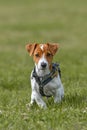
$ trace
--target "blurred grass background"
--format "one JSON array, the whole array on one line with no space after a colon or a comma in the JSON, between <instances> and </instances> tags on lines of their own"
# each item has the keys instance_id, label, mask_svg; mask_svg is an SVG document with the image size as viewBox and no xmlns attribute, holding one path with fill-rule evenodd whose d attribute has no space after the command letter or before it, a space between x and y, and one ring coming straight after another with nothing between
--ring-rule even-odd
<instances>
[{"instance_id":1,"label":"blurred grass background","mask_svg":"<svg viewBox=\"0 0 87 130\"><path fill-rule=\"evenodd\" d=\"M87 1L85 0L43 0L45 1L39 0L14 0L16 1L10 0L0 0L0 123L0 130L25 130L23 129L30 130L36 129L51 130L59 130L57 129L66 130L77 130L75 129L83 130L87 130ZM55 42L60 44L59 54L58 52L53 61L59 61L62 71L62 80L64 85L65 91L65 98L62 104L54 105L54 104L51 98L48 102L48 110L44 111L35 106L28 111L26 108L26 104L29 103L31 90L30 86L29 77L30 73L33 68L33 61L28 55L25 49L25 45L29 42L29 43L34 42L42 43L49 42Z\"/></svg>"},{"instance_id":2,"label":"blurred grass background","mask_svg":"<svg viewBox=\"0 0 87 130\"><path fill-rule=\"evenodd\" d=\"M87 16L86 18L87 12L87 8L86 10L87 5L86 0L80 1L82 0L71 0L63 1L65 0L60 1L54 0L55 1L50 0L44 1L37 0L37 1L30 0L20 1L9 1L11 0L6 1L2 1L0 0L0 38L3 43L8 43L9 39L12 43L16 42L15 43L21 40L23 44L26 41L30 41L30 42L34 41L41 42L51 41L56 42L58 41L59 42L65 43L71 46L72 45L76 45L81 43L84 44L87 42L86 36L87 26ZM84 43L82 42L85 41Z\"/></svg>"}]
</instances>

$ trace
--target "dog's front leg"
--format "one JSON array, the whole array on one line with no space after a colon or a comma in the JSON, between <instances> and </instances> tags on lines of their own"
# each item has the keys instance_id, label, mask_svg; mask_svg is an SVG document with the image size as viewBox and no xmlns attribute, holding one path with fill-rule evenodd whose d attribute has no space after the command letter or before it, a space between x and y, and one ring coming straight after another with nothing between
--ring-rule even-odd
<instances>
[{"instance_id":1,"label":"dog's front leg","mask_svg":"<svg viewBox=\"0 0 87 130\"><path fill-rule=\"evenodd\" d=\"M61 87L57 89L55 94L54 97L54 102L57 103L61 102L61 101L64 96L64 90L62 84Z\"/></svg>"},{"instance_id":2,"label":"dog's front leg","mask_svg":"<svg viewBox=\"0 0 87 130\"><path fill-rule=\"evenodd\" d=\"M55 92L54 98L54 102L57 103L61 102L61 101L64 96L64 87L63 86L60 78L58 74L58 80L57 78L58 84L58 86Z\"/></svg>"},{"instance_id":3,"label":"dog's front leg","mask_svg":"<svg viewBox=\"0 0 87 130\"><path fill-rule=\"evenodd\" d=\"M60 90L57 89L55 94L54 97L54 103L60 103L62 98L61 97Z\"/></svg>"},{"instance_id":4,"label":"dog's front leg","mask_svg":"<svg viewBox=\"0 0 87 130\"><path fill-rule=\"evenodd\" d=\"M29 106L32 106L35 101L39 107L46 109L47 108L46 104L43 100L41 94L39 92L39 87L37 83L35 81L34 79L33 82L31 82L32 89L31 100L29 104Z\"/></svg>"},{"instance_id":5,"label":"dog's front leg","mask_svg":"<svg viewBox=\"0 0 87 130\"><path fill-rule=\"evenodd\" d=\"M35 97L33 92L32 91L31 97L30 106L32 106L35 101Z\"/></svg>"},{"instance_id":6,"label":"dog's front leg","mask_svg":"<svg viewBox=\"0 0 87 130\"><path fill-rule=\"evenodd\" d=\"M46 104L43 100L42 97L39 92L39 87L34 78L31 80L32 91L30 104L31 106L34 102L35 101L38 105L39 106L42 108L46 108Z\"/></svg>"},{"instance_id":7,"label":"dog's front leg","mask_svg":"<svg viewBox=\"0 0 87 130\"><path fill-rule=\"evenodd\" d=\"M31 96L31 100L29 104L29 106L32 106L35 101L37 103L39 107L44 108L44 109L47 108L46 104L43 100L41 95L39 93L34 90L33 89Z\"/></svg>"},{"instance_id":8,"label":"dog's front leg","mask_svg":"<svg viewBox=\"0 0 87 130\"><path fill-rule=\"evenodd\" d=\"M41 95L37 92L35 92L35 100L39 107L44 108L44 109L47 108L46 104L43 100Z\"/></svg>"}]
</instances>

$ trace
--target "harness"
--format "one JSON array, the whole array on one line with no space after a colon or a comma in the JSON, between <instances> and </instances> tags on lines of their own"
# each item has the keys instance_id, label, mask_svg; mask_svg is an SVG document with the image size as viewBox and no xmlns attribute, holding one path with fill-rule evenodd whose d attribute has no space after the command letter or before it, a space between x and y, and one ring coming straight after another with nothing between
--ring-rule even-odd
<instances>
[{"instance_id":1,"label":"harness","mask_svg":"<svg viewBox=\"0 0 87 130\"><path fill-rule=\"evenodd\" d=\"M34 77L39 86L39 91L42 96L51 97L46 95L45 95L43 90L44 86L48 83L59 73L60 78L61 76L61 72L60 67L58 63L52 63L52 71L48 74L42 77L39 77L36 72L35 67L34 68L32 75L32 77Z\"/></svg>"}]
</instances>

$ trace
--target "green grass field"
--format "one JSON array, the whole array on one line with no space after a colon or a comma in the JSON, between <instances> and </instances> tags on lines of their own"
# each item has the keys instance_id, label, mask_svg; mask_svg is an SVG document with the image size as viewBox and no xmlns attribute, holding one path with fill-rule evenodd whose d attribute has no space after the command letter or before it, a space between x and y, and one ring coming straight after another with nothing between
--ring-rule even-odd
<instances>
[{"instance_id":1,"label":"green grass field","mask_svg":"<svg viewBox=\"0 0 87 130\"><path fill-rule=\"evenodd\" d=\"M44 1L39 0L35 1L36 0L23 0L16 1L8 0L0 0L0 130L87 130L87 0L42 0ZM39 108L36 104L31 108L27 109L26 105L30 100L31 90L29 78L31 70L33 69L34 64L32 60L28 55L25 49L25 45L29 42L36 42L40 43L51 42L57 42L61 45L59 51L54 58L55 63L57 60L60 64L62 72L62 81L64 86L65 92L65 96L63 101L59 104L54 104L52 97L47 101L45 98L48 108L47 110L43 110Z\"/></svg>"}]
</instances>

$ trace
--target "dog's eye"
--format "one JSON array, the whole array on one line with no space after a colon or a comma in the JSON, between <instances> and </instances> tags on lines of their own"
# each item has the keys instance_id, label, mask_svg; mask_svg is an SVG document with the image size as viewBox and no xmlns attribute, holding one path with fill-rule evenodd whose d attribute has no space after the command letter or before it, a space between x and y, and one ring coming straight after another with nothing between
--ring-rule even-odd
<instances>
[{"instance_id":1,"label":"dog's eye","mask_svg":"<svg viewBox=\"0 0 87 130\"><path fill-rule=\"evenodd\" d=\"M36 57L40 57L39 56L38 52L37 54L35 54Z\"/></svg>"},{"instance_id":2,"label":"dog's eye","mask_svg":"<svg viewBox=\"0 0 87 130\"><path fill-rule=\"evenodd\" d=\"M51 55L52 54L48 52L47 55L47 57L50 57Z\"/></svg>"}]
</instances>

